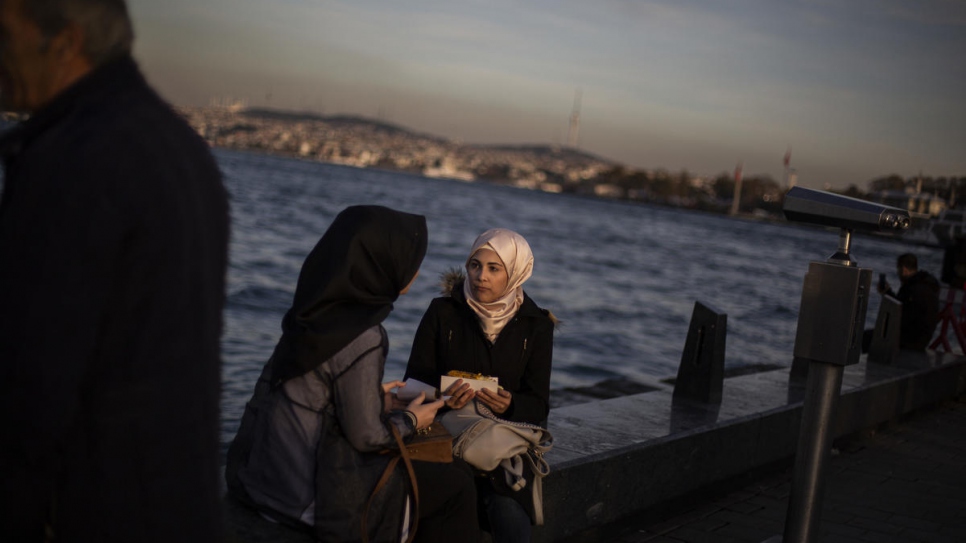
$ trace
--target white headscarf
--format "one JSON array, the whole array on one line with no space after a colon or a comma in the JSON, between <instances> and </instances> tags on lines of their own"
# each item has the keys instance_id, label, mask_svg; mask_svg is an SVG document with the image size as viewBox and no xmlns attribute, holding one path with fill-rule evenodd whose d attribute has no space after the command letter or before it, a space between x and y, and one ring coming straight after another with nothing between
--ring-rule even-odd
<instances>
[{"instance_id":1,"label":"white headscarf","mask_svg":"<svg viewBox=\"0 0 966 543\"><path fill-rule=\"evenodd\" d=\"M504 327L516 313L524 300L522 285L532 274L533 256L529 245L523 236L507 229L495 228L482 233L475 241L466 262L466 265L480 249L490 249L498 255L506 270L508 277L506 289L501 293L496 301L484 304L475 298L469 277L464 282L463 292L469 305L477 315L484 332L490 341L494 342Z\"/></svg>"}]
</instances>

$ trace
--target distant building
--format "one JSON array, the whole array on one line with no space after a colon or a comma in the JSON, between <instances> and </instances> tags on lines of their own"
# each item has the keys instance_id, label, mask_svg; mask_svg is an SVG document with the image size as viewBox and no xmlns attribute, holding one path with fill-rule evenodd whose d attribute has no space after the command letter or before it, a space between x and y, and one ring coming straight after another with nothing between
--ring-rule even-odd
<instances>
[{"instance_id":1,"label":"distant building","mask_svg":"<svg viewBox=\"0 0 966 543\"><path fill-rule=\"evenodd\" d=\"M892 190L872 192L869 196L870 200L879 203L906 210L915 213L933 216L937 216L948 207L947 202L943 199L934 195L926 193L920 193Z\"/></svg>"},{"instance_id":2,"label":"distant building","mask_svg":"<svg viewBox=\"0 0 966 543\"><path fill-rule=\"evenodd\" d=\"M624 192L622 188L614 184L602 183L594 186L594 194L599 197L610 198L620 198L624 196Z\"/></svg>"}]
</instances>

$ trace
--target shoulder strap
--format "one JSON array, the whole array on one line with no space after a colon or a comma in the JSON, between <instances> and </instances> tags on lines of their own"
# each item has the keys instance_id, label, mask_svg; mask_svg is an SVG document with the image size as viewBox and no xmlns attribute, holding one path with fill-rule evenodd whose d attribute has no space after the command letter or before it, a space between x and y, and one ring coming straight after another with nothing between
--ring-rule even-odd
<instances>
[{"instance_id":1,"label":"shoulder strap","mask_svg":"<svg viewBox=\"0 0 966 543\"><path fill-rule=\"evenodd\" d=\"M401 457L404 463L410 479L412 492L411 496L413 503L411 510L411 521L407 539L405 543L411 543L416 533L419 515L419 496L416 476L410 459L408 450L394 424L389 424L390 429L398 446L399 453L390 460L382 475L370 496L362 515L361 524L363 542L368 543L368 530L367 517L373 498L387 483Z\"/></svg>"}]
</instances>

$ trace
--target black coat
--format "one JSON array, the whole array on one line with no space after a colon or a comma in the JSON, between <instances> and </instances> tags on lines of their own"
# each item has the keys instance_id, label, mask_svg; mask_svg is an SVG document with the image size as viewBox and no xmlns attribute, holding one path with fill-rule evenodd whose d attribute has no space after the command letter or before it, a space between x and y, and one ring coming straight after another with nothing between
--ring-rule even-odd
<instances>
[{"instance_id":1,"label":"black coat","mask_svg":"<svg viewBox=\"0 0 966 543\"><path fill-rule=\"evenodd\" d=\"M484 334L476 315L466 302L461 280L452 286L451 295L434 299L422 319L416 333L405 376L439 387L440 376L451 370L458 370L498 377L500 386L512 393L512 402L508 411L499 416L508 420L538 424L545 422L549 412L549 395L554 323L548 311L541 309L525 293L523 303L517 313L500 333L495 342L491 344Z\"/></svg>"},{"instance_id":2,"label":"black coat","mask_svg":"<svg viewBox=\"0 0 966 543\"><path fill-rule=\"evenodd\" d=\"M896 297L902 304L900 331L900 347L904 349L917 350L925 350L929 344L939 321L939 303L940 285L936 278L927 272L920 270L903 282Z\"/></svg>"},{"instance_id":3,"label":"black coat","mask_svg":"<svg viewBox=\"0 0 966 543\"><path fill-rule=\"evenodd\" d=\"M524 293L524 300L518 312L502 330L493 344L484 335L476 314L467 303L463 291L463 277L451 274L443 279L448 283L450 295L434 299L422 319L416 333L405 376L439 387L440 376L453 369L498 377L500 385L513 394L509 410L499 416L504 419L535 424L545 424L549 412L549 392L552 361L553 333L556 320L548 311L540 308ZM476 480L482 505L485 494L495 492L509 496L518 502L533 520L534 508L530 491L511 491L505 484L502 470L498 469ZM532 488L534 474L527 472L527 489ZM487 526L486 515L481 513L481 522Z\"/></svg>"},{"instance_id":4,"label":"black coat","mask_svg":"<svg viewBox=\"0 0 966 543\"><path fill-rule=\"evenodd\" d=\"M0 211L0 471L0 541L43 541L43 523L51 522L58 541L217 541L222 532L219 487L219 422L220 346L229 228L228 201L218 168L205 142L149 88L132 59L125 57L96 69L54 99L0 142L6 172Z\"/></svg>"}]
</instances>

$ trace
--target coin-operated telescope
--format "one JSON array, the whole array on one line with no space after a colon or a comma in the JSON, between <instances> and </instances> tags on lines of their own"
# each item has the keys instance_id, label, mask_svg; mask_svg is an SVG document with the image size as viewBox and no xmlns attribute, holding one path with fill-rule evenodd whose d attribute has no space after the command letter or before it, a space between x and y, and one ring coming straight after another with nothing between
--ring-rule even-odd
<instances>
[{"instance_id":1,"label":"coin-operated telescope","mask_svg":"<svg viewBox=\"0 0 966 543\"><path fill-rule=\"evenodd\" d=\"M860 268L850 254L853 231L900 231L908 228L910 221L908 211L831 193L794 186L786 195L783 210L787 220L840 228L839 247L826 263L810 262L804 285L794 352L796 358L845 365L857 363L861 348L861 340L871 283L872 270Z\"/></svg>"},{"instance_id":2,"label":"coin-operated telescope","mask_svg":"<svg viewBox=\"0 0 966 543\"><path fill-rule=\"evenodd\" d=\"M799 187L794 187L786 194L783 209L786 220L841 228L839 258L845 258L845 262L853 262L849 256L852 233L857 230L875 232L898 232L909 228L910 222L909 213L905 210L827 192ZM839 261L834 255L830 260Z\"/></svg>"},{"instance_id":3,"label":"coin-operated telescope","mask_svg":"<svg viewBox=\"0 0 966 543\"><path fill-rule=\"evenodd\" d=\"M858 363L873 270L859 267L850 254L853 231L900 231L909 228L910 219L907 211L823 191L794 187L786 194L783 211L788 220L840 228L839 247L826 262L810 262L804 283L794 350L795 364L807 364L807 379L801 426L783 541L787 543L806 543L817 540L819 514L824 486L822 474L831 444L831 420L840 391L844 366Z\"/></svg>"},{"instance_id":4,"label":"coin-operated telescope","mask_svg":"<svg viewBox=\"0 0 966 543\"><path fill-rule=\"evenodd\" d=\"M783 210L785 216L789 221L804 222L853 230L857 229L877 231L902 230L908 228L910 219L908 212L900 209L827 192L798 187L794 187L786 194Z\"/></svg>"}]
</instances>

